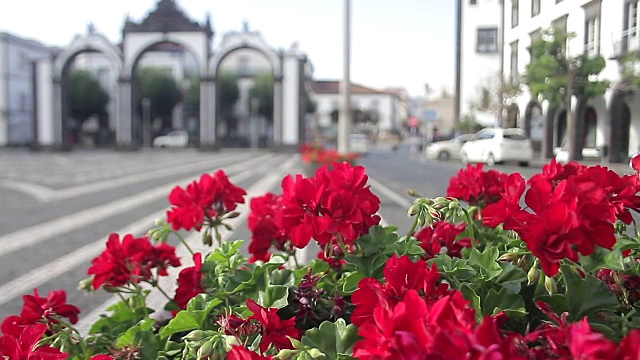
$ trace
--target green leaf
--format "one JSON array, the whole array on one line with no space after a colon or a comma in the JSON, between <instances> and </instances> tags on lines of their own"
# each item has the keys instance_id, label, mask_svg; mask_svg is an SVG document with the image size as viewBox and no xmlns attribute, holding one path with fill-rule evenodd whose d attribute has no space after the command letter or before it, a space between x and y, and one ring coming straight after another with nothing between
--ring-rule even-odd
<instances>
[{"instance_id":1,"label":"green leaf","mask_svg":"<svg viewBox=\"0 0 640 360\"><path fill-rule=\"evenodd\" d=\"M334 323L327 321L323 322L318 328L314 328L306 331L301 341L304 345L318 349L328 357L326 359L337 360L340 354L350 354L355 343L359 338L357 334L357 327L352 324L346 325L344 319L339 319Z\"/></svg>"},{"instance_id":2,"label":"green leaf","mask_svg":"<svg viewBox=\"0 0 640 360\"><path fill-rule=\"evenodd\" d=\"M176 333L184 331L193 330L199 328L202 318L195 312L191 312L184 310L178 313L160 332L160 337L164 339Z\"/></svg>"},{"instance_id":3,"label":"green leaf","mask_svg":"<svg viewBox=\"0 0 640 360\"><path fill-rule=\"evenodd\" d=\"M495 280L496 283L502 287L508 289L512 292L516 294L520 292L522 283L523 283L527 280L527 276L525 272L521 269L509 262L507 263L501 263L500 265L503 269L499 276Z\"/></svg>"},{"instance_id":4,"label":"green leaf","mask_svg":"<svg viewBox=\"0 0 640 360\"><path fill-rule=\"evenodd\" d=\"M363 274L359 272L352 272L344 278L343 279L342 288L342 292L345 294L351 294L357 290L358 285L361 280L365 278Z\"/></svg>"},{"instance_id":5,"label":"green leaf","mask_svg":"<svg viewBox=\"0 0 640 360\"><path fill-rule=\"evenodd\" d=\"M136 336L139 331L148 331L152 329L155 322L152 318L147 318L139 325L134 326L130 328L125 332L117 339L116 344L120 348L126 346L124 345L129 345L134 344L134 340Z\"/></svg>"},{"instance_id":6,"label":"green leaf","mask_svg":"<svg viewBox=\"0 0 640 360\"><path fill-rule=\"evenodd\" d=\"M571 321L578 321L584 317L600 311L614 311L620 303L603 282L593 276L588 275L583 279L567 265L561 265L561 271L566 289L565 293Z\"/></svg>"},{"instance_id":7,"label":"green leaf","mask_svg":"<svg viewBox=\"0 0 640 360\"><path fill-rule=\"evenodd\" d=\"M489 280L499 276L502 271L502 269L498 263L497 260L499 256L499 250L495 247L487 247L483 253L474 248L469 255L468 264L475 266L477 268L484 279Z\"/></svg>"},{"instance_id":8,"label":"green leaf","mask_svg":"<svg viewBox=\"0 0 640 360\"><path fill-rule=\"evenodd\" d=\"M280 309L288 305L288 299L289 291L286 286L278 285L274 285L267 287L266 291L259 293L258 303L265 308L276 308Z\"/></svg>"},{"instance_id":9,"label":"green leaf","mask_svg":"<svg viewBox=\"0 0 640 360\"><path fill-rule=\"evenodd\" d=\"M502 288L498 293L494 289L490 289L486 297L482 301L482 311L483 315L495 315L502 311L503 311L510 317L524 317L526 314L524 299L519 295L506 288Z\"/></svg>"}]
</instances>

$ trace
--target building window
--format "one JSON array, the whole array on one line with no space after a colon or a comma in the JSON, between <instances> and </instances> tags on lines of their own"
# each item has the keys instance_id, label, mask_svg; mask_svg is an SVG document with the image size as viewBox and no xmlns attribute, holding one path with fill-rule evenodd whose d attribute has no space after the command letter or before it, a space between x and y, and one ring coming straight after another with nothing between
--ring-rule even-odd
<instances>
[{"instance_id":1,"label":"building window","mask_svg":"<svg viewBox=\"0 0 640 360\"><path fill-rule=\"evenodd\" d=\"M638 0L628 0L626 3L624 12L623 33L623 45L625 51L634 51L640 49L638 26Z\"/></svg>"},{"instance_id":2,"label":"building window","mask_svg":"<svg viewBox=\"0 0 640 360\"><path fill-rule=\"evenodd\" d=\"M589 56L594 56L599 54L600 41L600 21L599 16L587 19L585 23L585 51Z\"/></svg>"},{"instance_id":3,"label":"building window","mask_svg":"<svg viewBox=\"0 0 640 360\"><path fill-rule=\"evenodd\" d=\"M510 44L510 80L513 84L518 77L518 41L516 41Z\"/></svg>"},{"instance_id":4,"label":"building window","mask_svg":"<svg viewBox=\"0 0 640 360\"><path fill-rule=\"evenodd\" d=\"M494 53L498 51L498 32L497 28L479 28L477 31L477 44L476 48L477 52L482 53Z\"/></svg>"},{"instance_id":5,"label":"building window","mask_svg":"<svg viewBox=\"0 0 640 360\"><path fill-rule=\"evenodd\" d=\"M19 100L20 98L20 110L24 112L25 111L27 111L27 95L25 92L21 92L20 95Z\"/></svg>"},{"instance_id":6,"label":"building window","mask_svg":"<svg viewBox=\"0 0 640 360\"><path fill-rule=\"evenodd\" d=\"M238 72L241 76L244 75L248 75L249 71L249 60L248 56L243 55L238 57Z\"/></svg>"},{"instance_id":7,"label":"building window","mask_svg":"<svg viewBox=\"0 0 640 360\"><path fill-rule=\"evenodd\" d=\"M531 7L531 15L532 17L537 15L540 13L541 9L541 0L532 0Z\"/></svg>"},{"instance_id":8,"label":"building window","mask_svg":"<svg viewBox=\"0 0 640 360\"><path fill-rule=\"evenodd\" d=\"M512 0L511 13L511 24L512 28L517 26L518 25L519 17L519 0Z\"/></svg>"},{"instance_id":9,"label":"building window","mask_svg":"<svg viewBox=\"0 0 640 360\"><path fill-rule=\"evenodd\" d=\"M469 0L469 4L471 5L475 5L477 4L477 0Z\"/></svg>"}]
</instances>

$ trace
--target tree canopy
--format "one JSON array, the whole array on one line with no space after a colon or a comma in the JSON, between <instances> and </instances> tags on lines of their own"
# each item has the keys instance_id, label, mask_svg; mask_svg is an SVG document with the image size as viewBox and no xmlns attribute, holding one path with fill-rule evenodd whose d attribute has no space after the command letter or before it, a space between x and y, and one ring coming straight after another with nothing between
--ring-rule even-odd
<instances>
[{"instance_id":1,"label":"tree canopy","mask_svg":"<svg viewBox=\"0 0 640 360\"><path fill-rule=\"evenodd\" d=\"M219 106L221 113L225 116L231 116L233 113L235 105L239 97L239 93L238 80L237 76L233 73L229 72L223 72L218 75L218 88L220 92L219 98L220 102Z\"/></svg>"},{"instance_id":2,"label":"tree canopy","mask_svg":"<svg viewBox=\"0 0 640 360\"><path fill-rule=\"evenodd\" d=\"M532 43L530 48L531 56L531 62L527 65L524 77L524 81L535 99L540 96L554 106L558 106L566 101L566 94L571 78L572 95L580 97L589 97L604 94L610 83L605 80L598 80L597 77L605 67L605 59L601 56L590 56L586 53L576 56L568 56L567 51L567 42L576 35L568 34L551 29L544 31L540 39Z\"/></svg>"},{"instance_id":3,"label":"tree canopy","mask_svg":"<svg viewBox=\"0 0 640 360\"><path fill-rule=\"evenodd\" d=\"M140 101L145 98L150 99L151 105L151 119L159 117L165 120L170 119L173 110L176 105L182 101L182 92L177 82L171 74L164 69L155 67L145 67L140 69L138 73L140 86Z\"/></svg>"},{"instance_id":4,"label":"tree canopy","mask_svg":"<svg viewBox=\"0 0 640 360\"><path fill-rule=\"evenodd\" d=\"M108 92L101 86L100 82L87 71L82 70L78 70L71 73L70 96L70 100L71 116L79 122L83 122L93 115L98 115L106 113L106 107L110 99Z\"/></svg>"},{"instance_id":5,"label":"tree canopy","mask_svg":"<svg viewBox=\"0 0 640 360\"><path fill-rule=\"evenodd\" d=\"M273 77L271 73L264 73L259 75L255 79L254 86L250 89L249 94L250 99L258 98L258 113L263 116L271 120L273 116Z\"/></svg>"}]
</instances>

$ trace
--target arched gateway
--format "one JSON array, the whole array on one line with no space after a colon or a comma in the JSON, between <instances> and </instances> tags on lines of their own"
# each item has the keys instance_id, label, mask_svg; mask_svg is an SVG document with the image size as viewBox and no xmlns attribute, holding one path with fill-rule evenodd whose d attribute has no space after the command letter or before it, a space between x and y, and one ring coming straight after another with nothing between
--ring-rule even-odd
<instances>
[{"instance_id":1,"label":"arched gateway","mask_svg":"<svg viewBox=\"0 0 640 360\"><path fill-rule=\"evenodd\" d=\"M217 114L216 80L221 61L230 54L240 49L253 49L267 58L272 65L273 85L273 121L269 144L278 147L296 147L304 137L304 101L304 83L308 78L307 58L295 48L285 52L277 52L267 45L258 32L245 31L233 33L235 37L232 41L226 41L221 49L214 53L211 48L214 33L208 16L204 25L190 19L179 9L174 0L159 0L155 8L139 24L127 18L123 28L123 38L121 48L112 44L103 36L94 32L76 37L69 47L60 53L53 62L45 61L38 64L37 79L37 97L38 141L40 146L65 147L66 122L69 117L67 89L67 80L70 66L77 55L84 52L100 52L107 58L112 70L117 76L118 90L114 97L116 114L110 114L115 120L115 145L122 148L136 148L140 146L140 132L142 121L136 105L139 101L136 77L136 67L145 53L156 46L169 43L178 46L191 54L195 60L200 84L199 134L198 143L201 148L217 148L216 126Z\"/></svg>"}]
</instances>

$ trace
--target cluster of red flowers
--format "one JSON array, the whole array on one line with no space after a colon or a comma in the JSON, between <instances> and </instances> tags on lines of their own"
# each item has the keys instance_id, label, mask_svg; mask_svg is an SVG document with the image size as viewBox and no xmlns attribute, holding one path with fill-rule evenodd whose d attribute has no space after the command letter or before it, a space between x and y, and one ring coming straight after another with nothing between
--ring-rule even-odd
<instances>
[{"instance_id":1,"label":"cluster of red flowers","mask_svg":"<svg viewBox=\"0 0 640 360\"><path fill-rule=\"evenodd\" d=\"M167 213L167 220L172 226L174 230L184 229L187 230L194 228L199 231L205 220L216 218L234 210L239 203L244 203L245 190L236 186L230 182L226 174L223 170L219 170L212 174L205 173L199 179L192 182L187 186L186 190L177 185L170 193L169 198L172 207Z\"/></svg>"},{"instance_id":2,"label":"cluster of red flowers","mask_svg":"<svg viewBox=\"0 0 640 360\"><path fill-rule=\"evenodd\" d=\"M23 295L24 304L22 309L20 315L9 316L2 322L1 329L3 334L8 334L17 337L29 326L44 322L50 325L57 324L61 318L67 318L71 324L75 324L78 320L80 309L73 305L66 303L66 292L63 290L52 290L47 297L41 297L37 289L34 289L34 295Z\"/></svg>"},{"instance_id":3,"label":"cluster of red flowers","mask_svg":"<svg viewBox=\"0 0 640 360\"><path fill-rule=\"evenodd\" d=\"M636 195L640 189L640 183L637 176L633 175L620 176L613 171L600 166L587 167L574 162L564 165L553 161L545 166L541 174L534 176L527 182L519 173L485 176L489 172L473 171L461 172L457 178L452 179L449 195L463 199L494 198L497 188L499 197L496 201L487 201L486 206L481 212L484 225L495 227L502 224L505 229L516 231L533 254L538 258L545 274L552 276L558 272L561 260L566 259L578 262L578 254L589 255L594 252L596 246L611 249L616 241L613 223L618 219L629 225L632 220L630 210L638 211L640 207L640 198ZM521 209L520 202L528 184L529 188L524 198L528 210ZM493 178L496 183L488 183L487 178Z\"/></svg>"},{"instance_id":4,"label":"cluster of red flowers","mask_svg":"<svg viewBox=\"0 0 640 360\"><path fill-rule=\"evenodd\" d=\"M284 178L282 185L282 209L276 215L276 222L286 233L296 248L305 248L312 238L322 245L328 245L337 235L347 246L360 236L367 233L370 227L379 224L380 218L377 214L380 204L380 199L372 193L367 185L368 177L365 172L365 168L361 166L353 166L346 162L333 164L333 170L325 165L318 170L315 177L306 178L299 174L295 178L290 175Z\"/></svg>"},{"instance_id":5,"label":"cluster of red flowers","mask_svg":"<svg viewBox=\"0 0 640 360\"><path fill-rule=\"evenodd\" d=\"M177 282L178 284L174 300L181 309L186 309L186 306L190 299L201 293L205 293L202 287L202 279L203 275L201 271L202 265L202 253L197 253L193 255L194 266L183 268L179 274Z\"/></svg>"},{"instance_id":6,"label":"cluster of red flowers","mask_svg":"<svg viewBox=\"0 0 640 360\"><path fill-rule=\"evenodd\" d=\"M424 258L426 260L430 259L440 254L445 253L452 257L461 257L461 249L471 246L471 239L467 237L457 240L457 237L465 231L467 223L453 224L443 221L437 221L431 226L425 227L415 235L425 253Z\"/></svg>"},{"instance_id":7,"label":"cluster of red flowers","mask_svg":"<svg viewBox=\"0 0 640 360\"><path fill-rule=\"evenodd\" d=\"M286 250L285 246L288 239L283 229L275 223L275 218L276 214L281 208L281 198L274 194L268 193L262 196L253 198L250 202L250 208L251 212L248 219L248 227L252 234L252 240L248 249L249 253L254 254L250 261L258 261L256 260L268 261L271 255L270 250L272 246L281 251Z\"/></svg>"},{"instance_id":8,"label":"cluster of red flowers","mask_svg":"<svg viewBox=\"0 0 640 360\"><path fill-rule=\"evenodd\" d=\"M407 360L412 359L570 359L636 359L640 353L640 330L633 330L622 341L619 346L600 333L592 330L586 318L579 322L569 324L566 320L568 313L560 316L553 313L547 304L538 301L537 305L553 322L544 323L526 336L504 331L499 328L506 319L504 312L492 317L487 316L477 325L475 310L459 290L450 290L446 284L439 282L439 274L434 264L430 269L422 260L413 263L407 256L390 258L384 270L387 284L380 284L377 279L367 278L362 280L352 298L356 308L352 316L352 322L359 327L359 334L362 338L354 347L354 357L365 360L382 359Z\"/></svg>"},{"instance_id":9,"label":"cluster of red flowers","mask_svg":"<svg viewBox=\"0 0 640 360\"><path fill-rule=\"evenodd\" d=\"M174 247L165 243L154 245L146 237L136 238L130 234L126 234L121 242L118 234L114 233L108 237L105 251L92 261L92 265L88 270L88 275L94 275L92 288L97 289L104 284L113 287L119 287L130 283L134 284L151 279L153 275L151 270L156 268L158 276L168 276L167 267L171 266L175 267L180 266L180 259L176 256Z\"/></svg>"},{"instance_id":10,"label":"cluster of red flowers","mask_svg":"<svg viewBox=\"0 0 640 360\"><path fill-rule=\"evenodd\" d=\"M330 164L344 162L348 162L352 164L356 161L359 156L357 153L348 153L344 155L340 154L336 149L325 149L321 146L305 144L301 146L301 154L303 162L308 164L312 163L321 164Z\"/></svg>"},{"instance_id":11,"label":"cluster of red flowers","mask_svg":"<svg viewBox=\"0 0 640 360\"><path fill-rule=\"evenodd\" d=\"M295 319L291 318L283 321L278 314L278 309L274 308L265 308L257 304L254 300L248 299L246 303L247 308L254 314L245 319L242 319L232 314L220 321L222 329L227 335L231 335L236 337L240 343L245 343L243 337L249 337L257 334L261 335L259 346L260 352L265 353L272 344L278 350L294 348L291 342L290 338L299 340L302 335L301 330L295 327ZM238 348L233 351L238 359L268 359L271 357L262 357L244 348Z\"/></svg>"},{"instance_id":12,"label":"cluster of red flowers","mask_svg":"<svg viewBox=\"0 0 640 360\"><path fill-rule=\"evenodd\" d=\"M40 341L47 330L47 325L43 324L33 324L20 329L16 332L8 332L3 329L3 334L0 338L0 356L5 359L18 360L28 360L32 359L45 360L63 360L68 358L69 353L62 353L59 349L48 346L37 346L37 343Z\"/></svg>"},{"instance_id":13,"label":"cluster of red flowers","mask_svg":"<svg viewBox=\"0 0 640 360\"><path fill-rule=\"evenodd\" d=\"M501 197L501 193L503 190L507 175L503 173L492 169L484 172L482 162L475 165L468 164L466 168L461 169L456 176L451 178L449 186L447 190L447 196L457 198L466 201L470 204L484 206L498 201Z\"/></svg>"}]
</instances>

